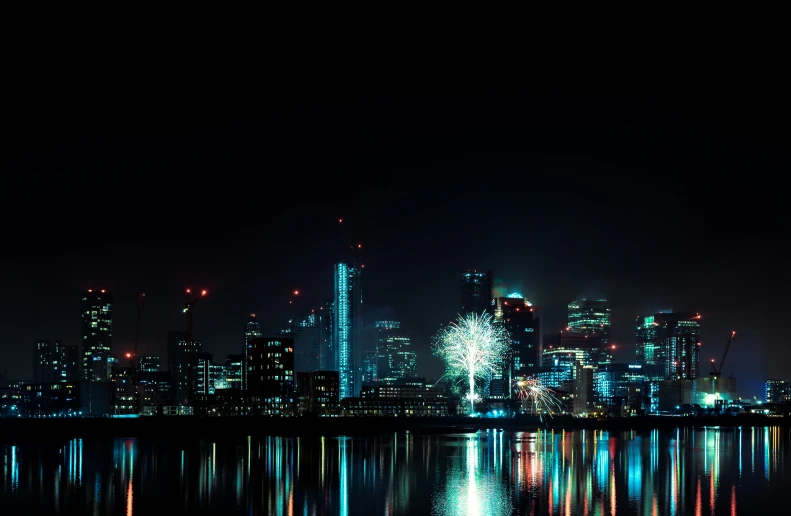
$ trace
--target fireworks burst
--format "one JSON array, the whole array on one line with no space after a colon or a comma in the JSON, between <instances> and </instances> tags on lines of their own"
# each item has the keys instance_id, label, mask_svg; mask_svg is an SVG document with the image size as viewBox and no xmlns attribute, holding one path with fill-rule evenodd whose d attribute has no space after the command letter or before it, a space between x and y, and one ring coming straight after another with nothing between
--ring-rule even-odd
<instances>
[{"instance_id":1,"label":"fireworks burst","mask_svg":"<svg viewBox=\"0 0 791 516\"><path fill-rule=\"evenodd\" d=\"M468 398L470 402L471 413L474 413L474 403L478 396L475 392L475 379L492 373L500 367L510 345L510 339L502 326L494 323L490 315L484 312L480 314L471 313L465 316L459 315L457 321L442 329L436 338L434 353L445 362L446 368L445 376L452 380L469 382Z\"/></svg>"},{"instance_id":2,"label":"fireworks burst","mask_svg":"<svg viewBox=\"0 0 791 516\"><path fill-rule=\"evenodd\" d=\"M538 412L540 418L543 418L542 413L545 413L551 417L553 412L557 412L562 410L562 405L555 397L553 390L545 386L537 379L518 380L517 385L519 389L519 397L523 402L523 407L532 401L532 410Z\"/></svg>"}]
</instances>

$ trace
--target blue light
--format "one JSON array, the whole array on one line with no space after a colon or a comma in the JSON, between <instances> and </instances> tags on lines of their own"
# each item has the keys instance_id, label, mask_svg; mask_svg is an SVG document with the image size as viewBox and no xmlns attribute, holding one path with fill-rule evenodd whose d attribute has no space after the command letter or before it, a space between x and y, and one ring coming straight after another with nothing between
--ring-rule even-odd
<instances>
[{"instance_id":1,"label":"blue light","mask_svg":"<svg viewBox=\"0 0 791 516\"><path fill-rule=\"evenodd\" d=\"M507 295L508 298L519 298L521 299L525 297L520 293L516 292L515 292L514 292Z\"/></svg>"}]
</instances>

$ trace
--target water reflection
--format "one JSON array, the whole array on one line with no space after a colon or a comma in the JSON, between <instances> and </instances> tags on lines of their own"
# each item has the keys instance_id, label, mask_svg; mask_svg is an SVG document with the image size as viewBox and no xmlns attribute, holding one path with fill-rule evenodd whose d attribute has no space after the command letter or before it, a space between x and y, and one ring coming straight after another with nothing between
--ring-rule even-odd
<instances>
[{"instance_id":1,"label":"water reflection","mask_svg":"<svg viewBox=\"0 0 791 516\"><path fill-rule=\"evenodd\" d=\"M173 514L209 511L228 513L302 515L339 514L474 514L585 515L737 515L757 506L784 507L784 475L791 451L791 428L702 428L664 432L548 431L507 433L500 431L434 436L405 433L366 438L332 437L315 438L249 437L239 441L200 440L173 442L127 439L108 441L71 440L62 444L0 443L2 459L0 503L3 513L118 514L134 515L161 512L164 507Z\"/></svg>"}]
</instances>

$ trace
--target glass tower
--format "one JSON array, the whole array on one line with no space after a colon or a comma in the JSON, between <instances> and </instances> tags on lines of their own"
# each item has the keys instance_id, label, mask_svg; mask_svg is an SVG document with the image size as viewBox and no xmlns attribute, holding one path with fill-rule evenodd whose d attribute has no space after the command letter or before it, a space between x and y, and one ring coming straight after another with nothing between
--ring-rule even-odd
<instances>
[{"instance_id":1,"label":"glass tower","mask_svg":"<svg viewBox=\"0 0 791 516\"><path fill-rule=\"evenodd\" d=\"M492 271L480 271L473 270L462 274L460 285L460 314L463 315L473 312L480 314L482 312L490 312L492 301Z\"/></svg>"},{"instance_id":2,"label":"glass tower","mask_svg":"<svg viewBox=\"0 0 791 516\"><path fill-rule=\"evenodd\" d=\"M400 323L395 321L377 321L376 327L379 331L379 335L377 347L376 375L378 383L391 384L399 380L416 376L416 352L412 349L410 337L400 328Z\"/></svg>"},{"instance_id":3,"label":"glass tower","mask_svg":"<svg viewBox=\"0 0 791 516\"><path fill-rule=\"evenodd\" d=\"M600 365L612 363L612 354L610 349L611 325L611 310L609 301L605 299L590 299L582 298L568 303L568 325L569 331L586 335L597 335L600 348L597 360Z\"/></svg>"},{"instance_id":4,"label":"glass tower","mask_svg":"<svg viewBox=\"0 0 791 516\"><path fill-rule=\"evenodd\" d=\"M250 345L251 340L262 336L260 329L260 324L258 321L255 313L251 313L245 325L245 342L243 355L244 363L242 369L242 387L245 391L247 388L247 374L248 368L246 363L247 351Z\"/></svg>"},{"instance_id":5,"label":"glass tower","mask_svg":"<svg viewBox=\"0 0 791 516\"><path fill-rule=\"evenodd\" d=\"M649 365L656 365L666 380L693 380L699 377L700 333L700 315L679 313L661 312L650 316L637 318L636 331L636 356L638 363Z\"/></svg>"},{"instance_id":6,"label":"glass tower","mask_svg":"<svg viewBox=\"0 0 791 516\"><path fill-rule=\"evenodd\" d=\"M82 324L82 369L84 378L90 380L101 380L109 378L110 369L109 365L112 339L112 316L113 294L104 290L93 290L84 291L81 296Z\"/></svg>"},{"instance_id":7,"label":"glass tower","mask_svg":"<svg viewBox=\"0 0 791 516\"><path fill-rule=\"evenodd\" d=\"M340 399L356 396L359 391L360 379L360 372L357 366L361 359L359 345L361 324L362 296L360 281L360 268L343 263L337 263L334 268L333 338L332 343L334 354L334 369L339 372L339 393Z\"/></svg>"}]
</instances>

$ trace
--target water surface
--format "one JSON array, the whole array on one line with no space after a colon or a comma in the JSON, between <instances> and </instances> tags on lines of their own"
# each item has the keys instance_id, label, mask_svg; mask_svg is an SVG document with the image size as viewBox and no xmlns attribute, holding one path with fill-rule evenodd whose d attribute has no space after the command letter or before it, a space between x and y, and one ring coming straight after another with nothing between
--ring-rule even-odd
<instances>
[{"instance_id":1,"label":"water surface","mask_svg":"<svg viewBox=\"0 0 791 516\"><path fill-rule=\"evenodd\" d=\"M500 431L428 436L402 433L373 437L280 438L276 437L217 440L158 441L135 439L93 441L78 439L47 444L0 443L0 514L52 513L57 514L136 514L216 512L255 515L361 514L366 515L434 514L611 515L724 515L786 512L791 486L791 428L703 428L663 432L549 431L508 433Z\"/></svg>"}]
</instances>

